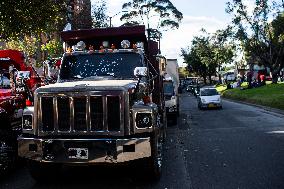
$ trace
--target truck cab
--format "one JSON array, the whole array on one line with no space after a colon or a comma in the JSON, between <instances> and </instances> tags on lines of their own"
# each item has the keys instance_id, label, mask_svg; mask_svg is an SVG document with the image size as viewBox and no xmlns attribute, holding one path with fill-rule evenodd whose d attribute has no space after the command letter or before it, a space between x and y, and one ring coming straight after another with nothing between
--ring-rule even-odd
<instances>
[{"instance_id":1,"label":"truck cab","mask_svg":"<svg viewBox=\"0 0 284 189\"><path fill-rule=\"evenodd\" d=\"M178 90L175 86L174 82L171 77L166 77L164 80L164 88L165 104L167 116L168 119L171 120L174 125L177 123L177 119L179 112L178 91Z\"/></svg>"},{"instance_id":2,"label":"truck cab","mask_svg":"<svg viewBox=\"0 0 284 189\"><path fill-rule=\"evenodd\" d=\"M36 87L37 79L36 77L31 78L31 74L35 74L36 73L31 73L32 69L29 69L25 62L25 58L23 52L15 50L0 50L0 123L1 121L0 130L0 173L6 172L12 168L15 164L15 160L17 159L17 136L21 134L22 117L23 111L26 106L26 102L31 96L33 87Z\"/></svg>"},{"instance_id":3,"label":"truck cab","mask_svg":"<svg viewBox=\"0 0 284 189\"><path fill-rule=\"evenodd\" d=\"M155 56L158 52L157 43L152 43L145 37L145 26L110 28L62 32L62 38L66 44L66 52L63 56L57 83L38 88L35 92L34 108L24 112L23 121L23 133L18 139L19 156L28 159L30 173L37 181L52 176L48 172L51 168L53 173L63 165L76 165L80 164L89 165L106 164L113 165L140 160L146 161L143 165L153 178L158 178L161 173L162 157L162 146L164 139L166 126L162 87L162 76L159 69L159 62Z\"/></svg>"}]
</instances>

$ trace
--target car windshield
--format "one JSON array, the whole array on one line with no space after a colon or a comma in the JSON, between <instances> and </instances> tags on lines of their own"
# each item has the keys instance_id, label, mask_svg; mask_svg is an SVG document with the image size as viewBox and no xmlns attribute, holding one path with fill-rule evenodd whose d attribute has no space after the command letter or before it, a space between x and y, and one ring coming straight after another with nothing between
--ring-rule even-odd
<instances>
[{"instance_id":1,"label":"car windshield","mask_svg":"<svg viewBox=\"0 0 284 189\"><path fill-rule=\"evenodd\" d=\"M216 89L202 89L200 92L200 96L210 96L219 95Z\"/></svg>"},{"instance_id":2,"label":"car windshield","mask_svg":"<svg viewBox=\"0 0 284 189\"><path fill-rule=\"evenodd\" d=\"M119 78L133 78L134 76L133 74L135 67L143 67L142 58L140 54L134 53L94 53L90 54L77 54L66 56L63 60L61 67L60 74L60 79L64 80L81 79L96 76L111 76Z\"/></svg>"}]
</instances>

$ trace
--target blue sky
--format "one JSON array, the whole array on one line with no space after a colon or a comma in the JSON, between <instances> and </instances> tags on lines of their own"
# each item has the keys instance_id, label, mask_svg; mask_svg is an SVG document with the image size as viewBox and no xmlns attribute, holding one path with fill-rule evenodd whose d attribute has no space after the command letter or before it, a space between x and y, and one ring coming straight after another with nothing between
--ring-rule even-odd
<instances>
[{"instance_id":1,"label":"blue sky","mask_svg":"<svg viewBox=\"0 0 284 189\"><path fill-rule=\"evenodd\" d=\"M162 54L168 58L172 59L177 58L181 66L183 61L180 56L181 48L185 48L190 45L192 38L200 33L200 31L203 27L205 29L210 33L214 33L218 29L222 29L230 22L229 15L225 13L225 3L229 0L174 0L170 1L177 7L177 9L183 13L184 18L181 23L179 29L165 32L162 39L161 46ZM108 9L107 15L112 16L121 11L122 4L131 0L106 0ZM113 26L118 26L121 24L119 20L119 15L112 19ZM98 0L92 0L94 2Z\"/></svg>"}]
</instances>

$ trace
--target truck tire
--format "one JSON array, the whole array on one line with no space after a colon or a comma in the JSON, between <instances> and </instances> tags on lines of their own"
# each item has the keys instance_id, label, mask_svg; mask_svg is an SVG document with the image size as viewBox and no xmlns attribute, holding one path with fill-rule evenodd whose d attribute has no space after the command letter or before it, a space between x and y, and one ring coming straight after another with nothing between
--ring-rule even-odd
<instances>
[{"instance_id":1,"label":"truck tire","mask_svg":"<svg viewBox=\"0 0 284 189\"><path fill-rule=\"evenodd\" d=\"M5 174L10 171L15 167L17 157L16 144L16 138L13 139L13 136L12 131L7 130L5 129L1 129L0 132L0 174Z\"/></svg>"},{"instance_id":2,"label":"truck tire","mask_svg":"<svg viewBox=\"0 0 284 189\"><path fill-rule=\"evenodd\" d=\"M176 113L172 115L172 123L173 125L177 125L178 113L176 111Z\"/></svg>"},{"instance_id":3,"label":"truck tire","mask_svg":"<svg viewBox=\"0 0 284 189\"><path fill-rule=\"evenodd\" d=\"M28 169L30 173L30 174L33 178L35 180L38 182L42 182L43 183L45 182L56 181L59 171L60 173L61 166L60 164L50 163L42 163L30 160L30 161L27 162Z\"/></svg>"},{"instance_id":4,"label":"truck tire","mask_svg":"<svg viewBox=\"0 0 284 189\"><path fill-rule=\"evenodd\" d=\"M148 166L145 168L147 168L146 172L147 170L149 180L154 181L158 181L160 178L162 170L162 164L163 160L162 155L163 154L162 149L163 144L161 138L157 136L153 136L152 138L151 136L151 156L146 162Z\"/></svg>"},{"instance_id":5,"label":"truck tire","mask_svg":"<svg viewBox=\"0 0 284 189\"><path fill-rule=\"evenodd\" d=\"M168 125L166 113L164 113L163 124L163 140L162 138L164 144L165 140L166 142L167 134L167 129Z\"/></svg>"}]
</instances>

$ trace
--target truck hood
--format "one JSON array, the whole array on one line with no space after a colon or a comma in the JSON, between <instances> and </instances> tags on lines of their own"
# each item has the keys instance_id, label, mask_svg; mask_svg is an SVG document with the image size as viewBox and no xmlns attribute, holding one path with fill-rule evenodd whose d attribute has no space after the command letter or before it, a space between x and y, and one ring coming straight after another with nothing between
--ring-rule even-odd
<instances>
[{"instance_id":1,"label":"truck hood","mask_svg":"<svg viewBox=\"0 0 284 189\"><path fill-rule=\"evenodd\" d=\"M136 85L138 81L134 80L101 80L97 81L77 81L58 83L52 84L41 87L36 90L36 92L67 92L76 91L81 92L99 90L99 91L104 90L117 90L128 91L128 89L135 88Z\"/></svg>"}]
</instances>

